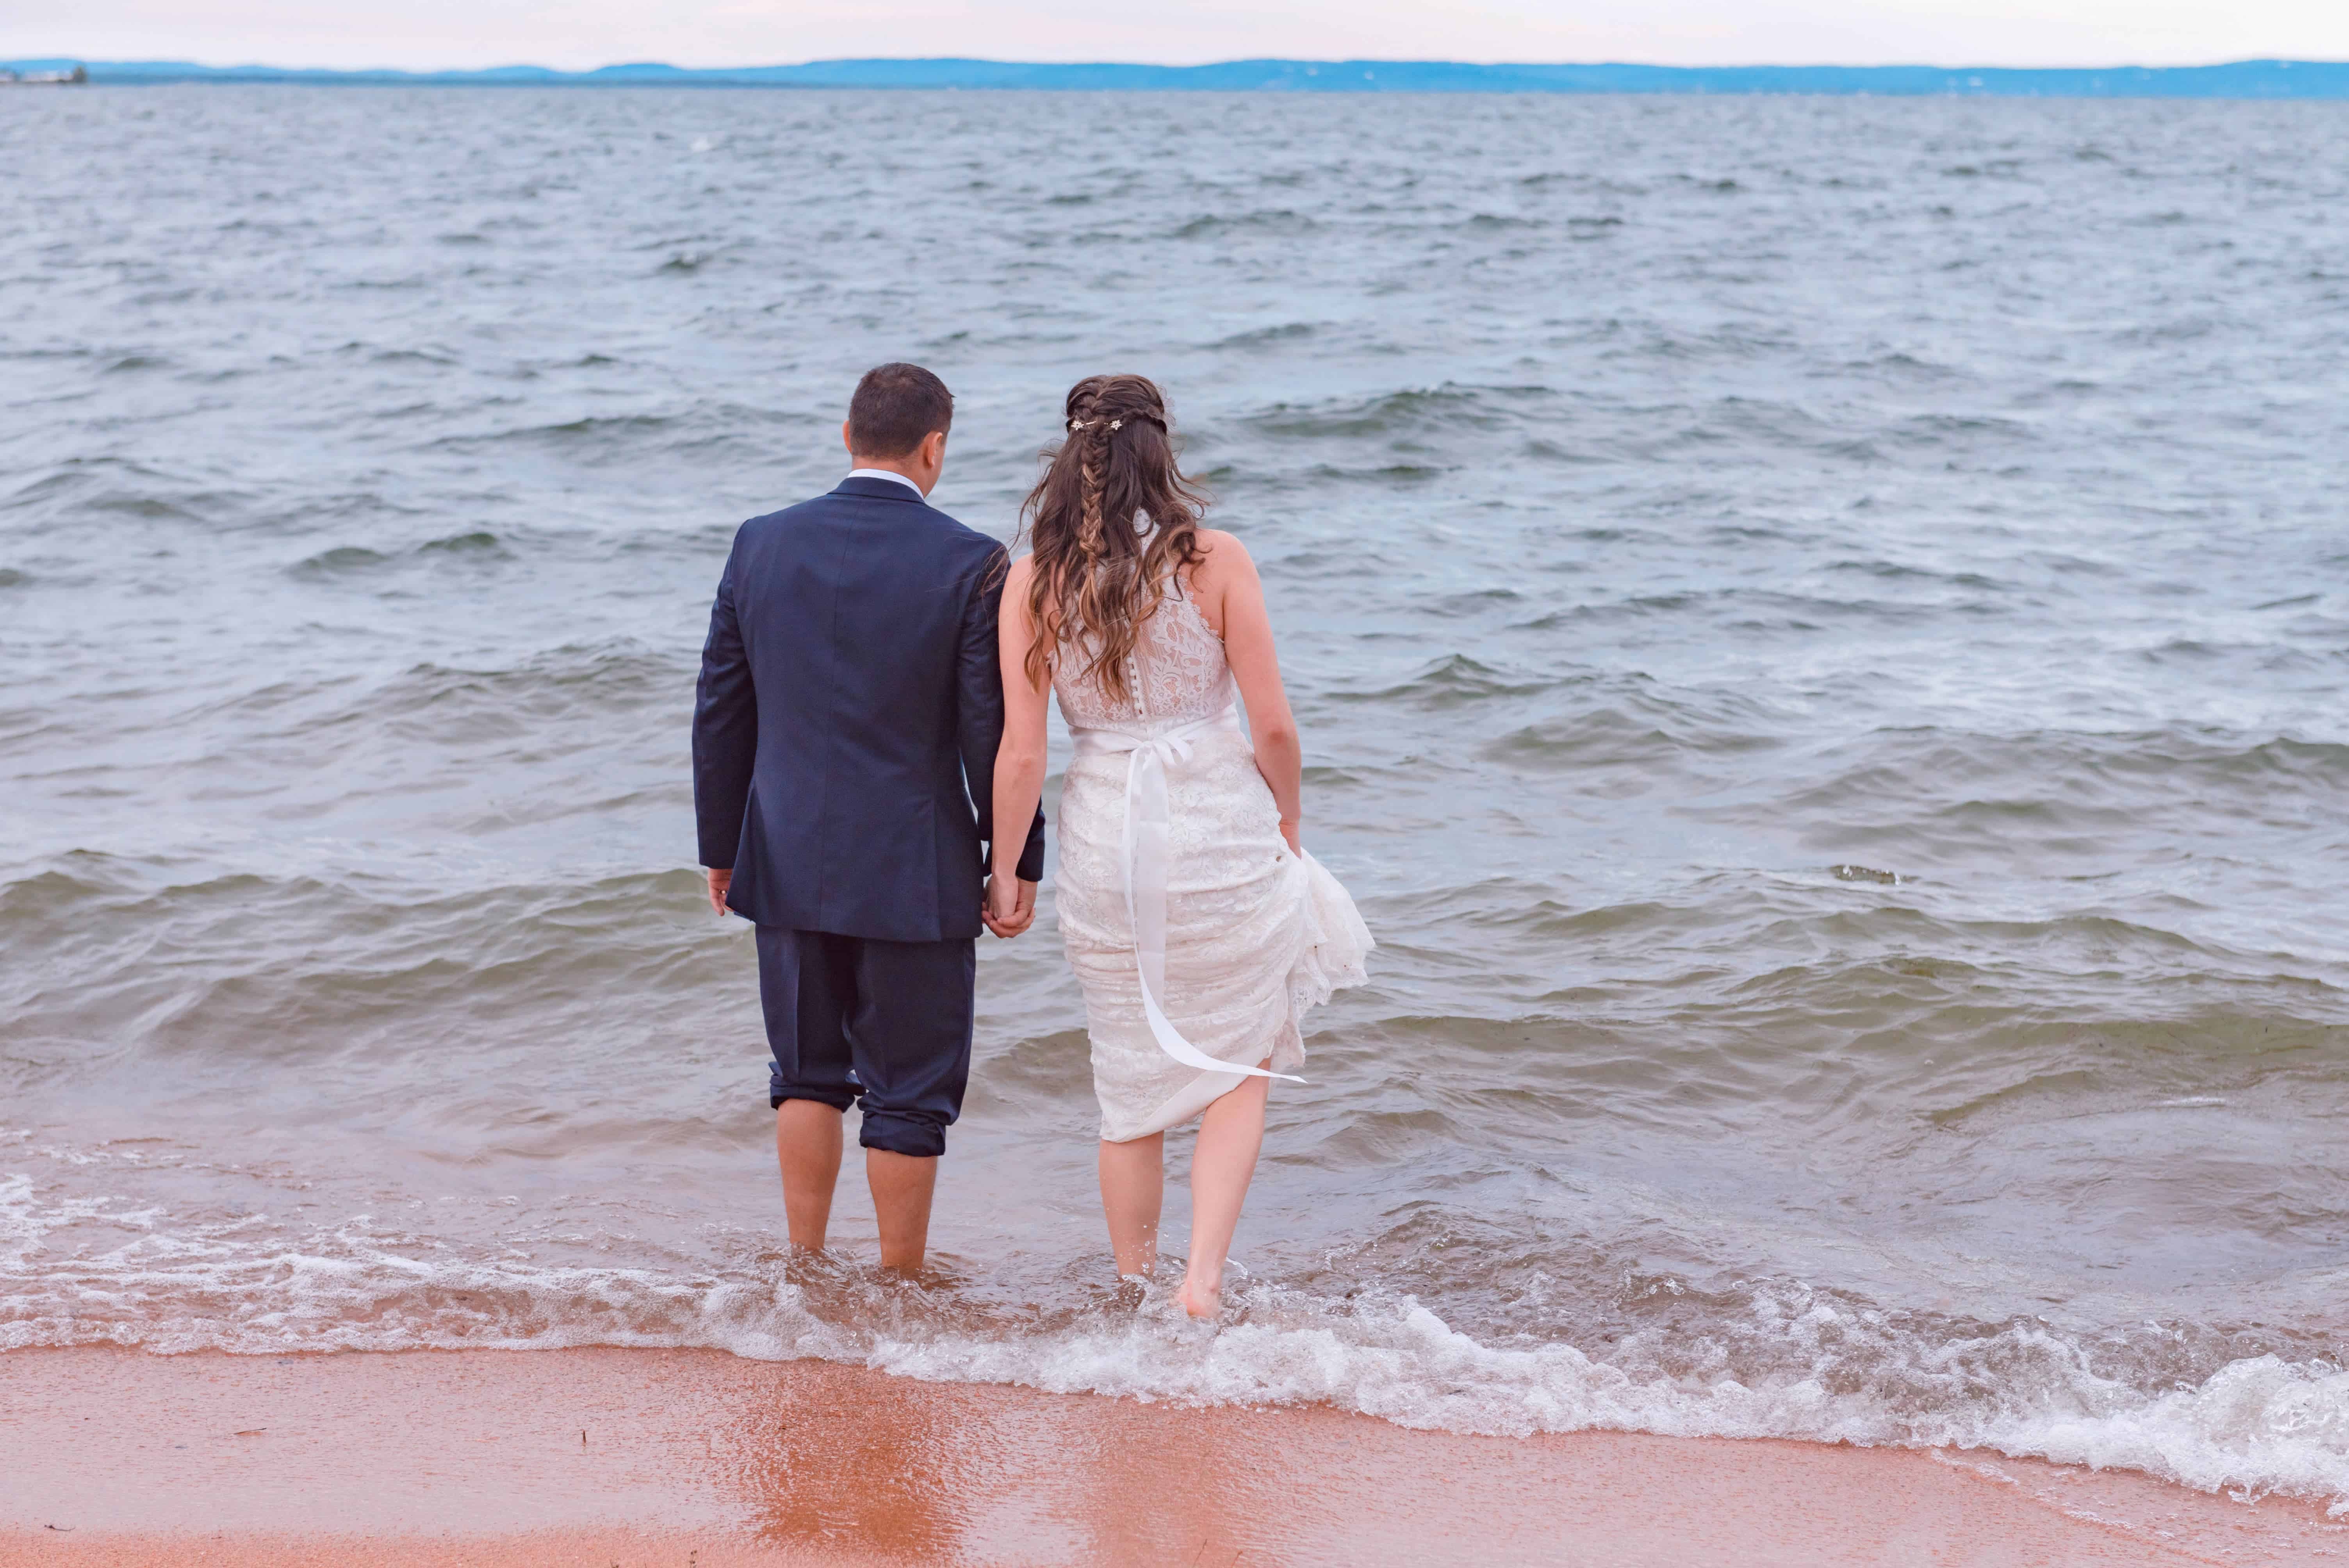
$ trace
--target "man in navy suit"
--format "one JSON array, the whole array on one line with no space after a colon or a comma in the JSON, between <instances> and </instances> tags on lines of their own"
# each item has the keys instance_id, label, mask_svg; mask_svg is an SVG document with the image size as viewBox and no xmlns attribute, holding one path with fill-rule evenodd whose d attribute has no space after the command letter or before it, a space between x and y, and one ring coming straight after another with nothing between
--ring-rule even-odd
<instances>
[{"instance_id":1,"label":"man in navy suit","mask_svg":"<svg viewBox=\"0 0 2349 1568\"><path fill-rule=\"evenodd\" d=\"M831 493L741 525L718 589L700 671L692 744L699 850L713 908L754 921L764 1017L773 1058L770 1088L792 1244L822 1250L843 1152L843 1113L856 1102L885 1269L920 1270L944 1130L958 1117L971 1056L976 941L982 925L1007 938L1030 924L1044 852L1041 811L1028 828L1013 918L999 924L983 913L994 764L1004 719L996 632L1005 547L926 504L941 471L953 404L946 386L926 368L895 363L869 371L855 388L843 435L854 468Z\"/></svg>"}]
</instances>

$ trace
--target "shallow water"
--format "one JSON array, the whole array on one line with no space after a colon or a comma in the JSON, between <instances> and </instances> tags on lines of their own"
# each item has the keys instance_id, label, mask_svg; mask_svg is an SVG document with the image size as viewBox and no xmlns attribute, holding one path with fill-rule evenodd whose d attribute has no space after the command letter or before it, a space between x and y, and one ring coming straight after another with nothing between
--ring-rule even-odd
<instances>
[{"instance_id":1,"label":"shallow water","mask_svg":"<svg viewBox=\"0 0 2349 1568\"><path fill-rule=\"evenodd\" d=\"M1599 1426L1989 1447L2349 1502L2349 552L2337 455L2349 448L2349 143L2340 105L172 88L0 99L13 220L0 243L0 1342L192 1348L678 1343L858 1359L912 1374L1206 1399L1327 1399L1409 1423L1506 1432ZM706 604L734 523L830 485L853 376L896 356L938 368L961 400L941 506L1006 536L1069 380L1107 367L1159 377L1220 508L1262 563L1309 750L1308 833L1381 938L1371 982L1316 1016L1308 1088L1282 1090L1238 1249L1247 1322L1209 1339L1116 1302L1095 1207L1081 1008L1050 932L983 951L978 1078L951 1149L937 1232L952 1290L784 1277L748 929L698 906L686 732ZM869 1254L870 1213L847 1184L843 1244Z\"/></svg>"}]
</instances>

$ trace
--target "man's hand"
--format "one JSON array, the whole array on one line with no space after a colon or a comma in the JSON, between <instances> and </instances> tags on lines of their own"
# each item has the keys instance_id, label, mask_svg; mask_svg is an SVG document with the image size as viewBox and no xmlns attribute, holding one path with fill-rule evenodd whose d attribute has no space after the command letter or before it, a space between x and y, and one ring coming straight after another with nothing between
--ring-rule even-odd
<instances>
[{"instance_id":1,"label":"man's hand","mask_svg":"<svg viewBox=\"0 0 2349 1568\"><path fill-rule=\"evenodd\" d=\"M1001 939L1015 938L1026 931L1034 920L1037 882L990 876L986 889L982 913L983 921L993 934Z\"/></svg>"},{"instance_id":2,"label":"man's hand","mask_svg":"<svg viewBox=\"0 0 2349 1568\"><path fill-rule=\"evenodd\" d=\"M709 898L714 912L721 917L730 913L727 900L731 879L731 868L707 868L706 872Z\"/></svg>"}]
</instances>

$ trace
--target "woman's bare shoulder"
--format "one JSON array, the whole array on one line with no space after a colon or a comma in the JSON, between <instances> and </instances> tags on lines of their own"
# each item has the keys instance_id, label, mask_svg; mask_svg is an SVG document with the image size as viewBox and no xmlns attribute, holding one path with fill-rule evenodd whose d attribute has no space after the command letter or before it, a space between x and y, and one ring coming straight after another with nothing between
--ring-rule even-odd
<instances>
[{"instance_id":1,"label":"woman's bare shoulder","mask_svg":"<svg viewBox=\"0 0 2349 1568\"><path fill-rule=\"evenodd\" d=\"M1237 537L1225 531L1202 528L1195 534L1202 557L1193 571L1205 586L1219 583L1253 573L1253 562L1245 546Z\"/></svg>"}]
</instances>

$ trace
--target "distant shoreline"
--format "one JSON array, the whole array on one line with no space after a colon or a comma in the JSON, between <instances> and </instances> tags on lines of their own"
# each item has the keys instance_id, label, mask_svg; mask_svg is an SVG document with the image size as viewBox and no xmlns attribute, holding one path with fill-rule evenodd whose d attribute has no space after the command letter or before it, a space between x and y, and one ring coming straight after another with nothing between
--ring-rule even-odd
<instances>
[{"instance_id":1,"label":"distant shoreline","mask_svg":"<svg viewBox=\"0 0 2349 1568\"><path fill-rule=\"evenodd\" d=\"M1637 65L1477 65L1444 62L1247 60L1189 67L1108 64L1035 64L964 59L849 59L782 66L688 69L659 64L618 65L576 73L530 66L459 71L324 70L253 65L217 67L178 61L108 61L54 58L0 62L0 69L25 72L86 69L91 84L280 83L347 86L829 88L1101 91L1185 91L1760 95L2349 100L2349 62L2254 60L2196 67L2024 69L1992 67L1781 66L1691 67Z\"/></svg>"}]
</instances>

